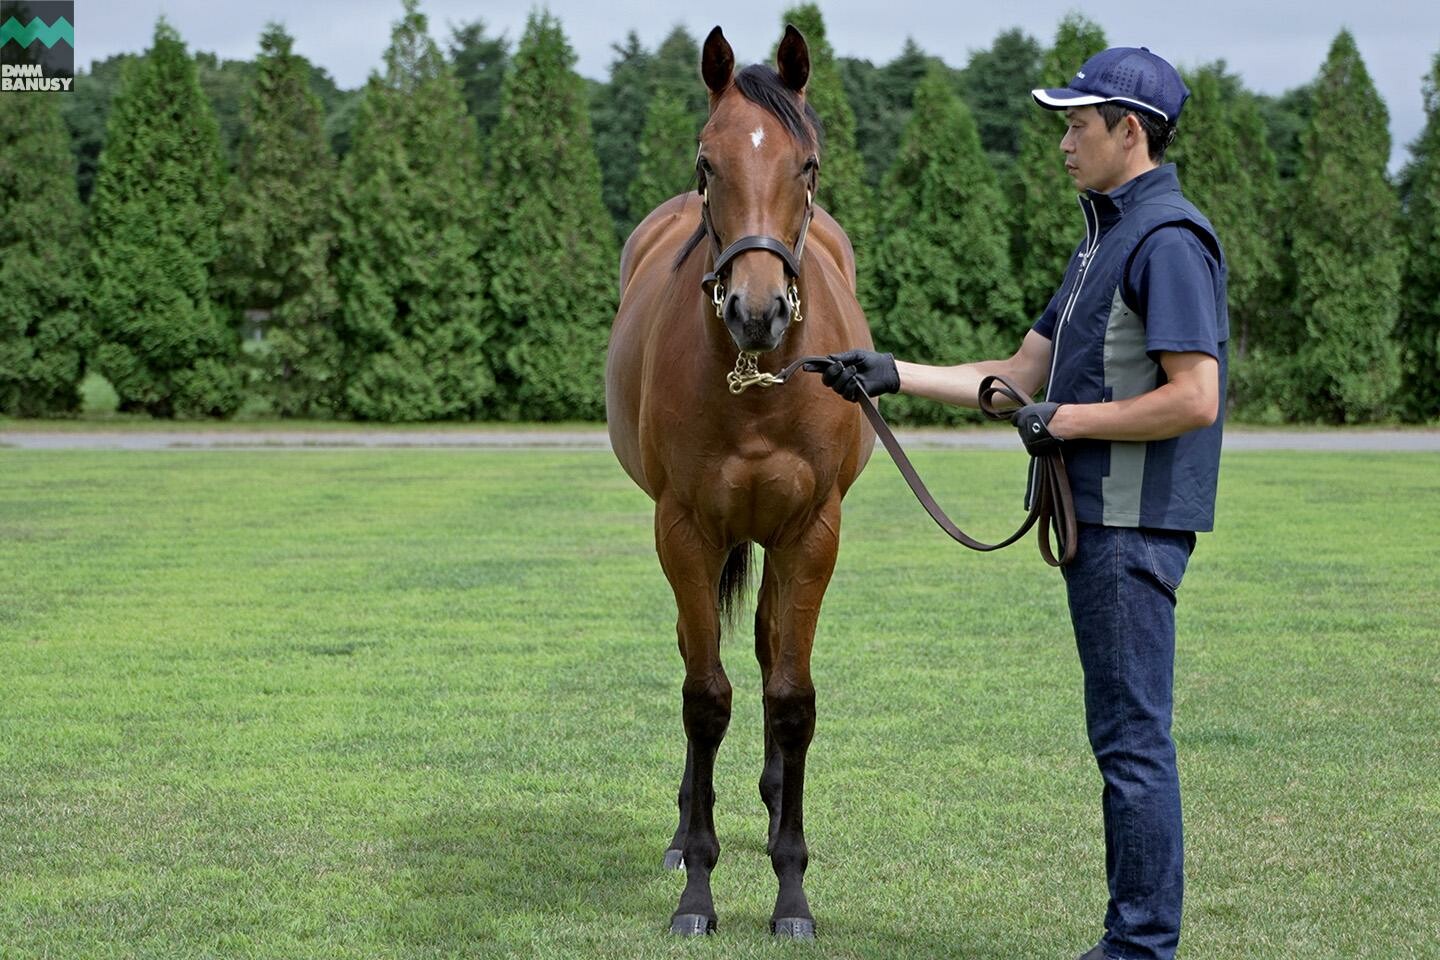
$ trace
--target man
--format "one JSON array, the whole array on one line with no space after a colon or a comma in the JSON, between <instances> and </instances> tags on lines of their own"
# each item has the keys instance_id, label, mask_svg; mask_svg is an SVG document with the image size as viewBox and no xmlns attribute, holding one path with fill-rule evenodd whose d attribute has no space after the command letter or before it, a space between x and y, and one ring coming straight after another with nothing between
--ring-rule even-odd
<instances>
[{"instance_id":1,"label":"man","mask_svg":"<svg viewBox=\"0 0 1440 960\"><path fill-rule=\"evenodd\" d=\"M1111 48L1088 60L1066 88L1031 91L1037 104L1066 114L1068 126L1060 145L1085 218L1086 233L1047 309L1011 358L940 367L896 361L889 355L857 350L833 356L824 382L847 398L897 392L976 407L979 383L988 374L1004 374L1030 394L1048 385L1046 401L1022 408L1013 419L1028 450L1035 454L1059 446L1066 463L1080 525L1076 558L1064 569L1071 616L1083 672L1088 735L1103 779L1102 805L1109 898L1102 939L1080 960L1170 960L1178 945L1183 884L1180 794L1171 727L1175 596L1198 532L1211 530L1220 447L1228 333L1225 261L1214 229L1180 193L1175 167L1162 161L1188 92L1173 66L1144 48Z\"/></svg>"}]
</instances>

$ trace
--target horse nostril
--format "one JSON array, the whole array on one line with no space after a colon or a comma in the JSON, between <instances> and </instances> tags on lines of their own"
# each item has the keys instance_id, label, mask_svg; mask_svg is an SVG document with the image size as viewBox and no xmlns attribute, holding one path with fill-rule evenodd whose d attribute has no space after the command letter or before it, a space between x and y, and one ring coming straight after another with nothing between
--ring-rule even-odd
<instances>
[{"instance_id":1,"label":"horse nostril","mask_svg":"<svg viewBox=\"0 0 1440 960\"><path fill-rule=\"evenodd\" d=\"M741 310L738 296L732 292L726 298L723 311L724 319L727 324L737 324L741 322Z\"/></svg>"},{"instance_id":2,"label":"horse nostril","mask_svg":"<svg viewBox=\"0 0 1440 960\"><path fill-rule=\"evenodd\" d=\"M787 315L788 311L788 304L784 296L776 295L773 300L771 306L766 315L766 320L772 323L776 320Z\"/></svg>"}]
</instances>

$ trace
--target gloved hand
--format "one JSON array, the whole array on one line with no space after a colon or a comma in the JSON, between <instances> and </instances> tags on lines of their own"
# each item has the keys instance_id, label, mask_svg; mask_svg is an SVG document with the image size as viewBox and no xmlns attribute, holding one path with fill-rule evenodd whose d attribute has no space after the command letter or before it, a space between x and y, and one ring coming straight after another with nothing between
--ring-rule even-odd
<instances>
[{"instance_id":1,"label":"gloved hand","mask_svg":"<svg viewBox=\"0 0 1440 960\"><path fill-rule=\"evenodd\" d=\"M1040 402L1023 406L1012 415L1011 422L1017 427L1021 439L1028 453L1032 456L1040 456L1056 451L1063 440L1055 437L1048 431L1048 425L1060 404L1053 402Z\"/></svg>"},{"instance_id":2,"label":"gloved hand","mask_svg":"<svg viewBox=\"0 0 1440 960\"><path fill-rule=\"evenodd\" d=\"M857 349L829 355L829 364L813 360L803 365L810 372L822 371L822 382L847 400L858 401L862 391L872 397L887 393L898 393L900 386L898 371L892 354Z\"/></svg>"}]
</instances>

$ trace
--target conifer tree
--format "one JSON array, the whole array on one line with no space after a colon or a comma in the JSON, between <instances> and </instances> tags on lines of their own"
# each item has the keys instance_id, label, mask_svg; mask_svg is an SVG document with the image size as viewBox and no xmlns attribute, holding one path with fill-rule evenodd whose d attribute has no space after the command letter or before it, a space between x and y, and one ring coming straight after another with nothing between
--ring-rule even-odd
<instances>
[{"instance_id":1,"label":"conifer tree","mask_svg":"<svg viewBox=\"0 0 1440 960\"><path fill-rule=\"evenodd\" d=\"M884 67L875 68L867 61L848 60L841 66L848 99L856 115L857 144L865 162L866 183L878 189L893 162L903 133L910 119L915 90L930 68L937 61L922 50L912 37L907 38L900 54Z\"/></svg>"},{"instance_id":2,"label":"conifer tree","mask_svg":"<svg viewBox=\"0 0 1440 960\"><path fill-rule=\"evenodd\" d=\"M644 80L645 126L637 142L629 142L625 148L634 155L634 167L625 193L629 201L628 215L620 221L619 239L623 241L656 204L684 191L693 179L696 139L708 116L708 95L699 75L700 48L683 26L676 25L655 51L644 60ZM597 151L602 163L602 183L616 175L606 168L597 133Z\"/></svg>"},{"instance_id":3,"label":"conifer tree","mask_svg":"<svg viewBox=\"0 0 1440 960\"><path fill-rule=\"evenodd\" d=\"M1285 241L1281 183L1278 174L1278 162L1269 145L1267 132L1255 95L1242 91L1228 106L1241 164L1248 176L1247 189L1252 202L1249 212L1235 211L1241 222L1250 223L1231 243L1221 238L1230 254L1228 287L1232 310L1232 337L1240 360L1246 359L1252 347L1275 341L1277 333L1293 324L1291 305L1283 285L1288 272L1288 246ZM1236 260L1245 260L1236 270Z\"/></svg>"},{"instance_id":4,"label":"conifer tree","mask_svg":"<svg viewBox=\"0 0 1440 960\"><path fill-rule=\"evenodd\" d=\"M78 386L83 375L83 353L90 335L82 313L84 259L81 255L82 208L79 201L70 138L59 112L59 98L45 93L5 93L6 119L0 126L0 292L0 412L29 417L75 412L81 404Z\"/></svg>"},{"instance_id":5,"label":"conifer tree","mask_svg":"<svg viewBox=\"0 0 1440 960\"><path fill-rule=\"evenodd\" d=\"M245 109L246 140L242 142L222 236L220 279L234 310L259 309L270 313L262 364L264 391L280 415L332 414L338 405L341 376L339 340L333 327L336 297L329 270L334 234L331 216L335 162L324 137L321 102L309 89L310 64L293 52L293 40L280 25L271 23L262 34L255 82Z\"/></svg>"},{"instance_id":6,"label":"conifer tree","mask_svg":"<svg viewBox=\"0 0 1440 960\"><path fill-rule=\"evenodd\" d=\"M453 70L462 85L469 113L475 118L479 134L480 156L482 163L488 156L487 144L499 115L501 86L508 63L509 44L503 35L488 37L484 21L477 19L453 28L448 50Z\"/></svg>"},{"instance_id":7,"label":"conifer tree","mask_svg":"<svg viewBox=\"0 0 1440 960\"><path fill-rule=\"evenodd\" d=\"M1243 90L1238 77L1227 74L1223 60L1185 75L1191 93L1180 122L1178 138L1166 157L1176 163L1184 192L1214 224L1228 262L1230 395L1245 417L1281 421L1288 391L1281 388L1286 373L1274 371L1275 360L1293 350L1293 315L1281 288L1284 277L1279 185L1275 159L1254 96Z\"/></svg>"},{"instance_id":8,"label":"conifer tree","mask_svg":"<svg viewBox=\"0 0 1440 960\"><path fill-rule=\"evenodd\" d=\"M1297 412L1306 419L1361 421L1382 415L1400 374L1395 337L1400 261L1393 234L1398 202L1385 174L1390 152L1387 110L1374 87L1351 34L1343 29L1333 43L1315 89L1315 111L1303 139L1302 165L1297 184L1294 241L1298 309L1306 334L1297 352L1298 370L1291 384L1298 402Z\"/></svg>"},{"instance_id":9,"label":"conifer tree","mask_svg":"<svg viewBox=\"0 0 1440 960\"><path fill-rule=\"evenodd\" d=\"M240 144L247 136L242 117L248 91L253 83L253 61L222 60L213 52L198 51L193 55L200 87L214 114L218 129L223 169L227 175L233 171Z\"/></svg>"},{"instance_id":10,"label":"conifer tree","mask_svg":"<svg viewBox=\"0 0 1440 960\"><path fill-rule=\"evenodd\" d=\"M114 98L120 87L127 64L142 59L142 54L122 53L91 62L89 71L77 69L77 79L70 93L60 98L62 115L70 132L72 147L78 162L77 177L82 204L88 204L93 194L100 153L104 143L109 114L113 106Z\"/></svg>"},{"instance_id":11,"label":"conifer tree","mask_svg":"<svg viewBox=\"0 0 1440 960\"><path fill-rule=\"evenodd\" d=\"M1176 142L1166 157L1176 163L1183 190L1213 224L1227 255L1232 359L1244 358L1256 326L1264 328L1271 319L1262 313L1262 288L1272 286L1279 278L1273 228L1277 187L1274 156L1264 142L1264 131L1252 101L1238 90L1238 80L1226 76L1223 61L1188 73L1185 80L1192 94L1184 109Z\"/></svg>"},{"instance_id":12,"label":"conifer tree","mask_svg":"<svg viewBox=\"0 0 1440 960\"><path fill-rule=\"evenodd\" d=\"M877 308L871 318L878 348L914 361L945 364L988 358L1013 350L1025 325L1009 264L1002 196L979 139L974 120L944 71L932 69L916 90L913 113L899 153L884 185L876 275ZM959 419L954 408L904 397L886 404L887 414L914 421L945 422Z\"/></svg>"},{"instance_id":13,"label":"conifer tree","mask_svg":"<svg viewBox=\"0 0 1440 960\"><path fill-rule=\"evenodd\" d=\"M620 236L622 240L659 203L693 186L696 140L708 117L708 95L699 75L700 49L685 27L676 25L645 64L648 86L645 128L639 141L637 167L626 193L630 200L629 213Z\"/></svg>"},{"instance_id":14,"label":"conifer tree","mask_svg":"<svg viewBox=\"0 0 1440 960\"><path fill-rule=\"evenodd\" d=\"M462 418L481 415L493 387L477 257L479 242L478 142L474 122L468 117L459 83L427 31L417 0L405 0L403 18L395 23L385 58L385 74L372 73L366 85L351 150L342 167L336 278L340 301L339 331L347 377L343 403L350 414L361 419L390 421Z\"/></svg>"},{"instance_id":15,"label":"conifer tree","mask_svg":"<svg viewBox=\"0 0 1440 960\"><path fill-rule=\"evenodd\" d=\"M975 116L982 143L1003 185L1014 179L1013 168L1020 146L1021 118L1034 106L1028 92L1039 84L1043 50L1037 40L1017 27L999 34L989 49L976 51L959 75L962 95Z\"/></svg>"},{"instance_id":16,"label":"conifer tree","mask_svg":"<svg viewBox=\"0 0 1440 960\"><path fill-rule=\"evenodd\" d=\"M501 117L496 127L488 179L491 187L485 260L490 302L497 318L497 347L491 354L502 357L502 416L547 420L604 418L603 362L617 295L615 281L618 253L612 223L601 200L599 168L593 148L583 80L571 69L575 59L558 21L545 11L531 14L505 81Z\"/></svg>"},{"instance_id":17,"label":"conifer tree","mask_svg":"<svg viewBox=\"0 0 1440 960\"><path fill-rule=\"evenodd\" d=\"M1402 348L1403 373L1400 393L1401 409L1408 419L1427 421L1440 417L1440 54L1437 54L1423 88L1427 122L1418 140L1412 146L1412 159L1404 174L1405 205L1403 227L1406 261L1401 288L1401 310L1397 336Z\"/></svg>"},{"instance_id":18,"label":"conifer tree","mask_svg":"<svg viewBox=\"0 0 1440 960\"><path fill-rule=\"evenodd\" d=\"M828 41L820 9L814 2L787 9L781 23L792 23L806 39L811 67L805 98L821 120L823 133L817 203L833 216L845 230L855 251L861 301L865 306L873 302L873 279L874 201L864 181L864 162L856 146L856 121L854 112L847 98L833 49Z\"/></svg>"},{"instance_id":19,"label":"conifer tree","mask_svg":"<svg viewBox=\"0 0 1440 960\"><path fill-rule=\"evenodd\" d=\"M650 101L646 123L639 145L639 162L635 178L629 186L629 224L637 224L662 202L685 191L687 182L693 179L696 135L699 131L693 116L682 98L664 89L657 91Z\"/></svg>"},{"instance_id":20,"label":"conifer tree","mask_svg":"<svg viewBox=\"0 0 1440 960\"><path fill-rule=\"evenodd\" d=\"M635 180L640 162L639 147L645 129L653 86L653 57L645 48L634 30L628 33L624 44L611 44L616 58L610 64L609 83L596 87L591 101L594 146L601 169L603 201L613 221L617 237L623 241L637 222L631 218L630 184Z\"/></svg>"},{"instance_id":21,"label":"conifer tree","mask_svg":"<svg viewBox=\"0 0 1440 960\"><path fill-rule=\"evenodd\" d=\"M1059 283L1069 257L1083 233L1083 225L1075 200L1077 190L1065 170L1059 144L1066 130L1062 114L1035 105L1025 92L1028 109L1023 115L1017 171L1018 181L1013 194L1011 244L1025 313L1032 321L1039 318ZM1054 44L1044 57L1040 84L1047 87L1064 87L1084 61L1107 46L1102 28L1079 13L1070 13L1060 23Z\"/></svg>"},{"instance_id":22,"label":"conifer tree","mask_svg":"<svg viewBox=\"0 0 1440 960\"><path fill-rule=\"evenodd\" d=\"M233 413L242 401L242 381L237 367L238 337L213 299L210 272L218 253L223 184L217 123L201 91L195 66L176 31L162 19L156 25L153 45L144 59L130 66L111 110L92 203L91 305L99 336L94 365L115 386L121 412L144 411L156 416L219 416Z\"/></svg>"},{"instance_id":23,"label":"conifer tree","mask_svg":"<svg viewBox=\"0 0 1440 960\"><path fill-rule=\"evenodd\" d=\"M708 117L709 107L708 92L700 76L700 49L695 39L683 26L677 24L657 48L649 64L651 97L660 91L666 91L680 98L695 121L697 133Z\"/></svg>"}]
</instances>

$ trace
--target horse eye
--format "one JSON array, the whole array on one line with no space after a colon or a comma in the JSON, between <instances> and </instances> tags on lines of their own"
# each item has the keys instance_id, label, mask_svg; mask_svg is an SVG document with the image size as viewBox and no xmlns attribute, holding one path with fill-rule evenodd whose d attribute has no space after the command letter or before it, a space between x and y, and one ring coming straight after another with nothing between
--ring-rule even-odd
<instances>
[{"instance_id":1,"label":"horse eye","mask_svg":"<svg viewBox=\"0 0 1440 960\"><path fill-rule=\"evenodd\" d=\"M818 169L818 158L812 156L806 159L802 173L808 174Z\"/></svg>"},{"instance_id":2,"label":"horse eye","mask_svg":"<svg viewBox=\"0 0 1440 960\"><path fill-rule=\"evenodd\" d=\"M710 177L714 175L714 172L708 160L705 156L701 155L698 159L698 163L701 171L705 176Z\"/></svg>"}]
</instances>

